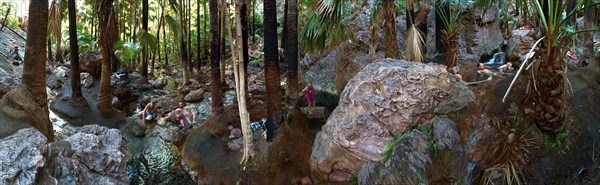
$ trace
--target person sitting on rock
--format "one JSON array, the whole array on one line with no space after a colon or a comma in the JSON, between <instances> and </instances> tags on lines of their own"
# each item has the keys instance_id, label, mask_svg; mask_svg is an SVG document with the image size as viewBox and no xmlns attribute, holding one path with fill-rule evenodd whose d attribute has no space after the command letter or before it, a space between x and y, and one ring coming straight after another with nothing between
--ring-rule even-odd
<instances>
[{"instance_id":1,"label":"person sitting on rock","mask_svg":"<svg viewBox=\"0 0 600 185\"><path fill-rule=\"evenodd\" d=\"M191 126L189 119L184 116L182 116L184 115L180 113L176 115L177 124L178 123L180 128L185 128L189 126Z\"/></svg>"},{"instance_id":2,"label":"person sitting on rock","mask_svg":"<svg viewBox=\"0 0 600 185\"><path fill-rule=\"evenodd\" d=\"M305 95L306 101L307 99L308 107L308 113L311 114L312 114L312 107L315 107L315 101L314 97L313 92L312 82L309 80L308 82L307 80L307 85L302 91Z\"/></svg>"},{"instance_id":3,"label":"person sitting on rock","mask_svg":"<svg viewBox=\"0 0 600 185\"><path fill-rule=\"evenodd\" d=\"M185 102L181 102L178 104L178 108L177 111L181 113L185 119L190 120L191 120L192 123L196 123L196 112L193 107L189 106L186 106Z\"/></svg>"},{"instance_id":4,"label":"person sitting on rock","mask_svg":"<svg viewBox=\"0 0 600 185\"><path fill-rule=\"evenodd\" d=\"M158 109L154 104L153 102L149 102L145 107L139 114L141 115L144 122L142 123L149 123L155 120L157 115Z\"/></svg>"},{"instance_id":5,"label":"person sitting on rock","mask_svg":"<svg viewBox=\"0 0 600 185\"><path fill-rule=\"evenodd\" d=\"M495 74L491 69L490 71L490 67L486 66L482 63L478 63L477 69L477 73L480 75L489 75L489 76L487 80L491 80Z\"/></svg>"}]
</instances>

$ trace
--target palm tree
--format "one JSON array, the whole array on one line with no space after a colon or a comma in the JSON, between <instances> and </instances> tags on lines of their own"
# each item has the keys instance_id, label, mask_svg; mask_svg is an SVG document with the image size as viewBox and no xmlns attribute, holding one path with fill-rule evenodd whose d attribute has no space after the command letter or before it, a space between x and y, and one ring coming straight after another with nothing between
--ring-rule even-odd
<instances>
[{"instance_id":1,"label":"palm tree","mask_svg":"<svg viewBox=\"0 0 600 185\"><path fill-rule=\"evenodd\" d=\"M287 37L286 39L288 46L286 46L285 57L288 69L287 74L288 86L287 91L287 95L291 100L291 105L294 106L296 105L298 90L298 0L291 0L288 3Z\"/></svg>"},{"instance_id":2,"label":"palm tree","mask_svg":"<svg viewBox=\"0 0 600 185\"><path fill-rule=\"evenodd\" d=\"M82 97L80 77L79 55L79 51L77 35L76 14L75 4L75 0L68 0L68 10L69 32L70 49L71 61L71 88L72 94L71 96L72 100L80 100Z\"/></svg>"},{"instance_id":3,"label":"palm tree","mask_svg":"<svg viewBox=\"0 0 600 185\"><path fill-rule=\"evenodd\" d=\"M146 45L144 45L143 50L142 48L143 56L141 68L141 73L142 77L148 78L148 46ZM143 0L142 3L142 28L147 35L148 32L148 0Z\"/></svg>"},{"instance_id":4,"label":"palm tree","mask_svg":"<svg viewBox=\"0 0 600 185\"><path fill-rule=\"evenodd\" d=\"M563 29L567 20L584 9L590 9L598 5L588 2L580 1L573 10L567 13L566 19L563 19L562 14L566 8L566 2L549 0L542 5L539 1L533 1L533 6L539 18L542 29L544 43L540 48L540 58L533 61L532 77L529 88L533 91L533 99L535 103L537 123L540 129L553 133L561 132L564 128L566 115L567 90L569 86L566 73L566 66L564 60L567 51L567 47L572 38L572 35L593 30L585 30L573 32Z\"/></svg>"},{"instance_id":5,"label":"palm tree","mask_svg":"<svg viewBox=\"0 0 600 185\"><path fill-rule=\"evenodd\" d=\"M211 76L211 87L212 99L211 103L212 107L212 115L221 115L224 111L223 100L222 95L220 63L220 46L219 23L218 0L209 0L210 22L210 44Z\"/></svg>"},{"instance_id":6,"label":"palm tree","mask_svg":"<svg viewBox=\"0 0 600 185\"><path fill-rule=\"evenodd\" d=\"M396 34L397 34L396 28L395 17L395 9L396 11L395 5L393 1L384 0L383 3L383 8L384 14L383 12L385 23L384 29L385 35L384 34L385 40L385 57L388 58L399 58L399 52ZM407 5L407 11L408 9L408 3Z\"/></svg>"},{"instance_id":7,"label":"palm tree","mask_svg":"<svg viewBox=\"0 0 600 185\"><path fill-rule=\"evenodd\" d=\"M188 52L186 40L187 40L186 25L185 13L184 6L184 0L180 0L179 7L178 16L179 14L180 28L180 33L179 37L180 41L180 50L181 58L183 73L183 84L186 85L190 83L189 77L188 56Z\"/></svg>"},{"instance_id":8,"label":"palm tree","mask_svg":"<svg viewBox=\"0 0 600 185\"><path fill-rule=\"evenodd\" d=\"M95 8L98 16L99 24L99 29L100 33L99 42L102 49L102 71L100 83L100 87L98 101L98 105L101 111L106 112L112 110L112 100L111 77L112 72L111 68L112 50L117 38L115 33L118 33L115 14L113 10L113 0L97 0Z\"/></svg>"},{"instance_id":9,"label":"palm tree","mask_svg":"<svg viewBox=\"0 0 600 185\"><path fill-rule=\"evenodd\" d=\"M46 41L48 29L48 0L31 0L29 6L29 14L28 25L33 25L28 27L27 40L22 77L22 84L31 94L33 98L42 111L45 116L42 120L35 120L38 122L34 122L34 127L43 133L47 137L49 141L54 141L54 133L49 119L48 118L48 107L46 87L46 75L45 71L46 57Z\"/></svg>"},{"instance_id":10,"label":"palm tree","mask_svg":"<svg viewBox=\"0 0 600 185\"><path fill-rule=\"evenodd\" d=\"M277 24L276 0L265 0L263 4L264 6L264 47L265 69L265 74L266 94L267 98L266 102L267 110L267 141L272 141L276 135L276 131L281 121L281 107L280 100L281 96L280 81L280 74L278 57Z\"/></svg>"}]
</instances>

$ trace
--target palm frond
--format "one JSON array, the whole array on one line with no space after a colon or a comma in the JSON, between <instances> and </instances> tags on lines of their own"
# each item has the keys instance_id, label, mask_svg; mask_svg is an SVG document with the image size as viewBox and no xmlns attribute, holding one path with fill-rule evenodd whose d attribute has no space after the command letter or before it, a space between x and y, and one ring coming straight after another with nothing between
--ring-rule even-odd
<instances>
[{"instance_id":1,"label":"palm frond","mask_svg":"<svg viewBox=\"0 0 600 185\"><path fill-rule=\"evenodd\" d=\"M158 39L153 35L152 34L145 31L142 31L138 37L139 37L138 40L139 41L141 46L145 48L150 48L150 50L155 51L156 51L158 42Z\"/></svg>"},{"instance_id":2,"label":"palm frond","mask_svg":"<svg viewBox=\"0 0 600 185\"><path fill-rule=\"evenodd\" d=\"M316 12L310 18L300 33L300 42L305 50L309 51L320 51L324 50L327 44L335 45L348 38L353 34L347 32L346 27L340 22L344 17L347 2L352 0L318 0L315 5Z\"/></svg>"},{"instance_id":3,"label":"palm frond","mask_svg":"<svg viewBox=\"0 0 600 185\"><path fill-rule=\"evenodd\" d=\"M420 32L413 24L408 31L407 36L407 60L412 61L418 62L422 62L423 60L423 53L422 48L424 41Z\"/></svg>"},{"instance_id":4,"label":"palm frond","mask_svg":"<svg viewBox=\"0 0 600 185\"><path fill-rule=\"evenodd\" d=\"M179 38L180 29L181 29L179 22L174 18L170 15L165 15L165 19L168 26L172 33L174 33L176 38Z\"/></svg>"},{"instance_id":5,"label":"palm frond","mask_svg":"<svg viewBox=\"0 0 600 185\"><path fill-rule=\"evenodd\" d=\"M51 33L57 40L57 48L61 48L62 35L61 32L61 24L62 20L61 16L60 3L55 0L53 0L50 7L48 22L48 27Z\"/></svg>"}]
</instances>

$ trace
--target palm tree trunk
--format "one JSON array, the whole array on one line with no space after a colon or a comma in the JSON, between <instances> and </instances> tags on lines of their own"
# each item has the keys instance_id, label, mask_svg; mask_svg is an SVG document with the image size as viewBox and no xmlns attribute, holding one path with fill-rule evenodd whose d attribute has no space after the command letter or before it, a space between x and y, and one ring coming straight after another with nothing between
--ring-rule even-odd
<instances>
[{"instance_id":1,"label":"palm tree trunk","mask_svg":"<svg viewBox=\"0 0 600 185\"><path fill-rule=\"evenodd\" d=\"M209 0L210 18L210 33L211 31L210 38L211 38L210 42L211 52L210 56L211 64L211 87L212 99L211 103L212 107L211 113L215 115L219 115L223 114L224 110L222 94L222 90L220 76L220 43L219 26L218 24L220 19L218 11L219 9L217 0Z\"/></svg>"},{"instance_id":2,"label":"palm tree trunk","mask_svg":"<svg viewBox=\"0 0 600 185\"><path fill-rule=\"evenodd\" d=\"M158 62L160 63L162 57L161 56L161 40L160 38L161 28L164 29L163 27L164 15L164 8L161 4L161 10L160 19L158 24L157 37L157 48L158 48L156 53L158 53ZM150 72L151 74L155 74L153 72L155 68L154 62Z\"/></svg>"},{"instance_id":3,"label":"palm tree trunk","mask_svg":"<svg viewBox=\"0 0 600 185\"><path fill-rule=\"evenodd\" d=\"M148 47L147 41L146 43L143 47L143 56L141 68L141 73L142 77L148 78ZM145 32L145 34L148 34L148 0L143 0L142 3L142 25L143 29Z\"/></svg>"},{"instance_id":4,"label":"palm tree trunk","mask_svg":"<svg viewBox=\"0 0 600 185\"><path fill-rule=\"evenodd\" d=\"M112 110L112 100L111 77L111 65L112 51L114 44L116 41L116 35L115 35L118 31L116 25L116 19L112 8L114 0L97 0L96 3L97 12L99 20L100 41L100 45L102 48L102 71L100 83L100 87L98 101L98 105L101 111L107 112Z\"/></svg>"},{"instance_id":5,"label":"palm tree trunk","mask_svg":"<svg viewBox=\"0 0 600 185\"><path fill-rule=\"evenodd\" d=\"M288 31L288 37L286 38L288 46L286 47L285 56L288 69L287 74L288 84L287 95L291 100L291 105L295 107L297 100L297 95L300 91L298 89L298 29L298 4L297 0L291 0L288 5L288 17L287 21Z\"/></svg>"},{"instance_id":6,"label":"palm tree trunk","mask_svg":"<svg viewBox=\"0 0 600 185\"><path fill-rule=\"evenodd\" d=\"M583 34L584 46L584 58L589 59L593 58L595 55L593 36L593 32L584 32ZM594 3L593 0L585 0L585 6L587 7L591 7L585 9L584 23L585 30L593 30L594 28L594 12L595 8L590 6Z\"/></svg>"},{"instance_id":7,"label":"palm tree trunk","mask_svg":"<svg viewBox=\"0 0 600 185\"><path fill-rule=\"evenodd\" d=\"M388 58L395 58L395 59L399 58L399 52L397 38L396 34L397 34L396 28L395 15L395 4L391 1L383 1L383 11L385 23L384 32L385 30L385 57Z\"/></svg>"},{"instance_id":8,"label":"palm tree trunk","mask_svg":"<svg viewBox=\"0 0 600 185\"><path fill-rule=\"evenodd\" d=\"M196 19L196 53L197 55L196 64L195 68L196 66L197 71L200 71L201 65L201 43L200 16L200 7L201 5L200 0L197 0Z\"/></svg>"},{"instance_id":9,"label":"palm tree trunk","mask_svg":"<svg viewBox=\"0 0 600 185\"><path fill-rule=\"evenodd\" d=\"M281 117L280 90L280 74L278 57L277 26L276 0L265 0L263 4L264 6L264 42L265 74L266 93L267 101L266 99L267 115L267 141L272 141L276 136L277 130L282 120Z\"/></svg>"},{"instance_id":10,"label":"palm tree trunk","mask_svg":"<svg viewBox=\"0 0 600 185\"><path fill-rule=\"evenodd\" d=\"M207 5L205 4L203 5L204 21L203 19L204 25L204 34L206 35L210 35L210 31L207 29L209 29L209 25L208 25L210 20L208 20L209 18L209 14L207 10ZM206 39L206 37L205 36L204 47L204 56L208 59L209 59L209 55L210 39Z\"/></svg>"},{"instance_id":11,"label":"palm tree trunk","mask_svg":"<svg viewBox=\"0 0 600 185\"><path fill-rule=\"evenodd\" d=\"M48 36L47 39L47 43L48 55L47 53L48 57L48 61L52 62L52 63L54 62L53 57L54 59L52 49L52 36Z\"/></svg>"},{"instance_id":12,"label":"palm tree trunk","mask_svg":"<svg viewBox=\"0 0 600 185\"><path fill-rule=\"evenodd\" d=\"M79 54L78 46L77 33L76 17L75 0L68 0L68 13L70 45L71 69L71 89L72 93L71 98L74 100L82 98L81 86L80 77Z\"/></svg>"},{"instance_id":13,"label":"palm tree trunk","mask_svg":"<svg viewBox=\"0 0 600 185\"><path fill-rule=\"evenodd\" d=\"M184 0L180 0L180 4L179 19L182 22L179 24L183 25L181 30L180 37L180 50L183 74L183 85L188 85L190 81L189 80L189 73L188 62L188 58L186 38L187 38L185 24L186 26L185 17L185 11L183 7L182 9L184 2Z\"/></svg>"},{"instance_id":14,"label":"palm tree trunk","mask_svg":"<svg viewBox=\"0 0 600 185\"><path fill-rule=\"evenodd\" d=\"M287 51L287 42L288 26L287 27L288 21L288 10L289 0L285 0L284 3L284 8L283 27L281 41L281 46L282 46L284 51L283 55L279 55L279 60L283 62L284 62L284 66L287 65L287 62L284 57L285 57L286 53L284 52Z\"/></svg>"},{"instance_id":15,"label":"palm tree trunk","mask_svg":"<svg viewBox=\"0 0 600 185\"><path fill-rule=\"evenodd\" d=\"M243 24L242 18L246 13L245 8L246 0L238 0L237 3L239 8L236 9L236 31L237 35L236 40L238 41L237 48L238 57L235 61L234 72L235 70L236 88L241 125L241 128L243 132L245 146L244 149L244 156L242 160L242 164L246 165L246 162L254 157L254 145L252 136L253 136L250 126L250 121L249 114L247 109L245 91L246 82L245 77L245 68L243 63L244 59L244 49L243 44L239 44L239 40L243 40Z\"/></svg>"},{"instance_id":16,"label":"palm tree trunk","mask_svg":"<svg viewBox=\"0 0 600 185\"><path fill-rule=\"evenodd\" d=\"M46 63L46 46L48 27L48 0L31 0L29 6L29 13L28 26L27 39L22 78L22 83L31 94L45 116L41 121L35 123L34 127L43 133L49 141L54 141L54 133L52 129L52 125L47 115L49 116L46 87L46 75L45 71Z\"/></svg>"},{"instance_id":17,"label":"palm tree trunk","mask_svg":"<svg viewBox=\"0 0 600 185\"><path fill-rule=\"evenodd\" d=\"M186 11L187 9L186 18L186 32L187 40L188 58L187 65L188 63L188 73L193 73L193 66L192 53L191 31L191 1L189 0L187 0Z\"/></svg>"},{"instance_id":18,"label":"palm tree trunk","mask_svg":"<svg viewBox=\"0 0 600 185\"><path fill-rule=\"evenodd\" d=\"M243 0L239 10L243 13L239 16L241 16L242 34L242 44L243 66L245 82L248 82L248 76L247 72L248 68L248 65L250 61L249 56L249 52L248 33L249 31L248 26L248 22L247 17L248 13L247 8L247 1L249 0ZM248 88L248 83L245 83L245 87L244 85L245 91L243 92L247 93L244 95L247 96Z\"/></svg>"},{"instance_id":19,"label":"palm tree trunk","mask_svg":"<svg viewBox=\"0 0 600 185\"><path fill-rule=\"evenodd\" d=\"M221 17L220 24L220 74L220 78L221 84L222 84L226 85L225 66L225 55L226 51L225 46L225 28L226 16L228 16L227 4L225 1L221 1L220 8L220 19Z\"/></svg>"}]
</instances>

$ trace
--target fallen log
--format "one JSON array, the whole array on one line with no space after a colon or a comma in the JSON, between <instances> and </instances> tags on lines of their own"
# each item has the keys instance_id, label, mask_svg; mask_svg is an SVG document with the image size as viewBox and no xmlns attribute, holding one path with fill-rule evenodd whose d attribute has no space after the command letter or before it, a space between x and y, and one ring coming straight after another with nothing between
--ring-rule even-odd
<instances>
[{"instance_id":1,"label":"fallen log","mask_svg":"<svg viewBox=\"0 0 600 185\"><path fill-rule=\"evenodd\" d=\"M26 40L26 38L21 35L17 32L8 26L5 26L4 24L0 23L1 24L2 24L2 26L6 28L12 32L16 35L23 40Z\"/></svg>"}]
</instances>

